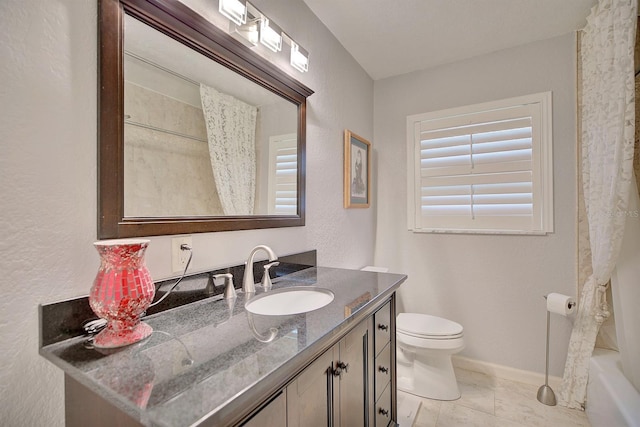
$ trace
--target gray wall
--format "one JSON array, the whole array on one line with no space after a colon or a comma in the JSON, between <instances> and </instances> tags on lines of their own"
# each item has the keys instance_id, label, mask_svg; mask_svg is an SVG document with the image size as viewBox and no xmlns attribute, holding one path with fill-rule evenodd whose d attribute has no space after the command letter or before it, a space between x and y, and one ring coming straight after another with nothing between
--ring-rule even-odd
<instances>
[{"instance_id":1,"label":"gray wall","mask_svg":"<svg viewBox=\"0 0 640 427\"><path fill-rule=\"evenodd\" d=\"M63 372L38 355L38 305L87 294L99 266L99 257L91 245L96 239L97 2L70 0L2 0L0 4L0 78L0 168L2 208L0 212L0 291L0 412L3 426L63 426ZM311 52L310 72L303 75L290 71L316 92L308 99L307 164L307 226L297 228L201 234L193 236L194 255L193 269L198 270L244 262L251 248L258 244L269 244L279 255L317 247L319 264L331 266L358 268L373 261L375 210L346 210L342 208L342 132L347 127L367 138L373 135L373 82L301 1L282 0L254 2ZM147 252L147 264L155 280L171 275L170 237L154 237Z\"/></svg>"},{"instance_id":2,"label":"gray wall","mask_svg":"<svg viewBox=\"0 0 640 427\"><path fill-rule=\"evenodd\" d=\"M564 36L482 56L440 67L382 80L375 81L374 120L374 138L378 158L377 183L378 211L376 241L376 263L409 274L409 279L400 291L400 311L430 313L459 322L464 326L466 346L461 355L488 362L531 371L544 372L546 311L543 295L554 292L576 295L576 198L575 47L574 34ZM524 236L445 234L417 234L407 231L406 152L406 115L426 112L529 94L545 91L553 91L554 218L555 233L545 236ZM570 329L570 320L554 315L552 319L551 373L558 376L563 372Z\"/></svg>"}]
</instances>

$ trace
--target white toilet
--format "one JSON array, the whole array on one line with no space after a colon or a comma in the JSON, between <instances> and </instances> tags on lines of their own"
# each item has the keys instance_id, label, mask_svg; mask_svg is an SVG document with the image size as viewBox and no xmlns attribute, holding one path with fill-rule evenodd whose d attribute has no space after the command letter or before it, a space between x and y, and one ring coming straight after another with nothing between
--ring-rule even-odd
<instances>
[{"instance_id":1,"label":"white toilet","mask_svg":"<svg viewBox=\"0 0 640 427\"><path fill-rule=\"evenodd\" d=\"M397 317L396 327L397 347L397 363L398 389L416 395L427 398L441 400L454 400L459 398L460 394L452 364L451 356L464 348L463 333L463 327L458 323L442 318L425 314L411 313L400 313Z\"/></svg>"}]
</instances>

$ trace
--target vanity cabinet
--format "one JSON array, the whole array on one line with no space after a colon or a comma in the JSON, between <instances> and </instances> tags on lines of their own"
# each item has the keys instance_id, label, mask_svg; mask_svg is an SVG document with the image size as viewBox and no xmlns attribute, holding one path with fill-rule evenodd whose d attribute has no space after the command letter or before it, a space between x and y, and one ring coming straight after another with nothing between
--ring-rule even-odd
<instances>
[{"instance_id":1,"label":"vanity cabinet","mask_svg":"<svg viewBox=\"0 0 640 427\"><path fill-rule=\"evenodd\" d=\"M395 346L394 301L393 295L382 307L364 319L307 366L289 382L283 386L248 417L238 424L244 427L356 427L363 426L388 427L396 415ZM127 426L141 426L141 423L128 417L105 400L66 375L67 426L86 425L87 416L95 426L112 426L116 416L122 417L118 425Z\"/></svg>"},{"instance_id":2,"label":"vanity cabinet","mask_svg":"<svg viewBox=\"0 0 640 427\"><path fill-rule=\"evenodd\" d=\"M237 312L226 322L216 324L214 320L228 317L228 306L218 301L205 301L149 317L148 321L155 331L175 335L156 334L146 342L108 355L85 349L85 338L80 336L48 344L41 349L42 354L65 369L65 409L67 426L132 427L161 425L165 426L294 427L298 426L347 427L389 427L397 417L395 314L395 291L407 276L313 267L302 271L296 278L313 280L314 285L331 290L335 295L335 302L309 315L270 320L282 328L278 339L268 342L256 341L244 312L238 309L246 302L241 292L235 305Z\"/></svg>"},{"instance_id":3,"label":"vanity cabinet","mask_svg":"<svg viewBox=\"0 0 640 427\"><path fill-rule=\"evenodd\" d=\"M287 427L328 426L369 426L369 388L371 373L369 357L371 353L372 342L370 337L371 319L365 319L336 344L310 365L287 386Z\"/></svg>"},{"instance_id":4,"label":"vanity cabinet","mask_svg":"<svg viewBox=\"0 0 640 427\"><path fill-rule=\"evenodd\" d=\"M286 388L286 399L287 427L366 426L387 427L395 415L395 356L394 324L392 324L392 300L390 300L371 316L360 323L338 342L302 371ZM270 424L264 423L263 426L275 426L284 424Z\"/></svg>"}]
</instances>

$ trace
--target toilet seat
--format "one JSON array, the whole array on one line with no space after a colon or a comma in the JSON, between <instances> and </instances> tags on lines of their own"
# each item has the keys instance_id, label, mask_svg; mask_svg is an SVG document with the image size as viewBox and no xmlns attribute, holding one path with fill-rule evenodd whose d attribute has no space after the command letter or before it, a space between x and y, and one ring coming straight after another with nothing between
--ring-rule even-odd
<instances>
[{"instance_id":1,"label":"toilet seat","mask_svg":"<svg viewBox=\"0 0 640 427\"><path fill-rule=\"evenodd\" d=\"M425 314L413 313L400 313L397 317L396 328L398 333L419 339L440 340L451 340L463 337L463 326L450 320Z\"/></svg>"}]
</instances>

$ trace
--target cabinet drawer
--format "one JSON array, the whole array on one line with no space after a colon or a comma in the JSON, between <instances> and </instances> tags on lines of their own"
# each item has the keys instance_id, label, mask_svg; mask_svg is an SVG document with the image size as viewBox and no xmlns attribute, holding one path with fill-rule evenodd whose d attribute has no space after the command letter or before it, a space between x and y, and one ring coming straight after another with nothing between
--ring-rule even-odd
<instances>
[{"instance_id":1,"label":"cabinet drawer","mask_svg":"<svg viewBox=\"0 0 640 427\"><path fill-rule=\"evenodd\" d=\"M381 396L376 403L375 408L375 427L384 427L388 426L391 420L391 389L390 385L386 387Z\"/></svg>"},{"instance_id":2,"label":"cabinet drawer","mask_svg":"<svg viewBox=\"0 0 640 427\"><path fill-rule=\"evenodd\" d=\"M385 347L375 359L375 400L377 401L380 397L382 393L389 383L391 378L391 361L390 344L387 344Z\"/></svg>"},{"instance_id":3,"label":"cabinet drawer","mask_svg":"<svg viewBox=\"0 0 640 427\"><path fill-rule=\"evenodd\" d=\"M391 304L388 302L374 314L375 342L375 354L378 355L390 340L391 329L390 316L390 310Z\"/></svg>"}]
</instances>

